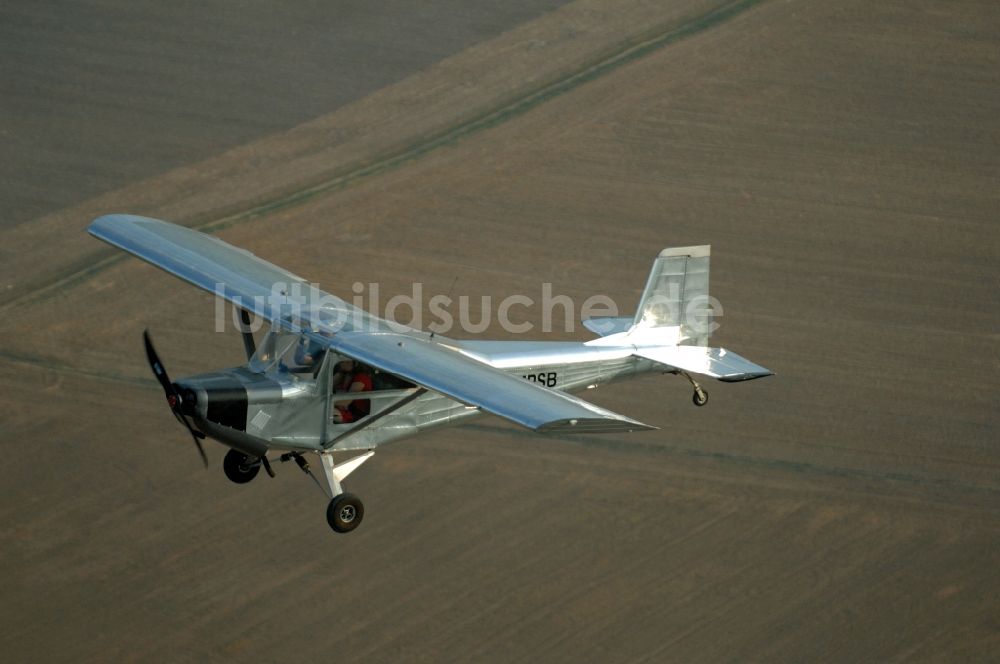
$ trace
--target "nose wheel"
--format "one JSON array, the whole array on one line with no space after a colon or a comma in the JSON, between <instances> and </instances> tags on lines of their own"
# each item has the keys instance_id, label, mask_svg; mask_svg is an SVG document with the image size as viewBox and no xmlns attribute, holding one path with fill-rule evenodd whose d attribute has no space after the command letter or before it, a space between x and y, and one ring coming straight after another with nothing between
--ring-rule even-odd
<instances>
[{"instance_id":1,"label":"nose wheel","mask_svg":"<svg viewBox=\"0 0 1000 664\"><path fill-rule=\"evenodd\" d=\"M259 472L261 465L258 460L248 456L238 450L230 449L224 457L223 465L223 469L228 479L233 482L239 484L244 484L249 482L255 478Z\"/></svg>"}]
</instances>

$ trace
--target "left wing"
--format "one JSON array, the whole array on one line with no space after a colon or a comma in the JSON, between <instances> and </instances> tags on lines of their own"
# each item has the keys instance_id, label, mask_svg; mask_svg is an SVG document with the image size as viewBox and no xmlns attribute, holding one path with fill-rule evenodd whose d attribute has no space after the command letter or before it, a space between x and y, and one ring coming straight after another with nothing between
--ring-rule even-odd
<instances>
[{"instance_id":1,"label":"left wing","mask_svg":"<svg viewBox=\"0 0 1000 664\"><path fill-rule=\"evenodd\" d=\"M220 239L192 229L152 218L122 214L113 214L96 218L87 229L90 234L143 260L191 284L214 294L275 324L286 325L309 317L343 329L358 327L376 329L383 325L383 321L314 286L304 279L245 250L229 244Z\"/></svg>"}]
</instances>

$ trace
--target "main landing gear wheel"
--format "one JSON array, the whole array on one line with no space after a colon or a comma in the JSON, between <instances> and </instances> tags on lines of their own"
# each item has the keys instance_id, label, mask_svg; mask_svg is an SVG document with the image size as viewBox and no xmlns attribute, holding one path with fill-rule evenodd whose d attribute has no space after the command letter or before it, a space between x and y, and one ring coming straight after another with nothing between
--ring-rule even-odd
<instances>
[{"instance_id":1,"label":"main landing gear wheel","mask_svg":"<svg viewBox=\"0 0 1000 664\"><path fill-rule=\"evenodd\" d=\"M342 533L350 532L359 526L364 516L364 507L362 501L355 495L348 493L343 493L333 498L328 505L327 514L327 519L330 526L335 532Z\"/></svg>"},{"instance_id":2,"label":"main landing gear wheel","mask_svg":"<svg viewBox=\"0 0 1000 664\"><path fill-rule=\"evenodd\" d=\"M692 400L695 406L699 407L703 406L707 403L708 399L708 393L701 389L697 389L693 394Z\"/></svg>"},{"instance_id":3,"label":"main landing gear wheel","mask_svg":"<svg viewBox=\"0 0 1000 664\"><path fill-rule=\"evenodd\" d=\"M224 459L223 466L224 471L228 479L233 482L239 484L244 484L249 482L254 479L259 472L261 464L256 462L254 459L235 449L231 449L226 455Z\"/></svg>"}]
</instances>

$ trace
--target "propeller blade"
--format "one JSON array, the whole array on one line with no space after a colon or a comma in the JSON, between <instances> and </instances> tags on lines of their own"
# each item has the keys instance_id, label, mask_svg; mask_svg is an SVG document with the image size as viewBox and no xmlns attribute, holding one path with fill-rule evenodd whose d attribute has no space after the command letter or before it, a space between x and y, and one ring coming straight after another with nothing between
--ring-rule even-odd
<instances>
[{"instance_id":1,"label":"propeller blade","mask_svg":"<svg viewBox=\"0 0 1000 664\"><path fill-rule=\"evenodd\" d=\"M144 330L143 335L145 350L148 362L153 372L164 391L173 410L175 406L175 403L179 401L176 391L167 373L160 360L152 343L148 330ZM173 396L173 402L170 401Z\"/></svg>"},{"instance_id":2,"label":"propeller blade","mask_svg":"<svg viewBox=\"0 0 1000 664\"><path fill-rule=\"evenodd\" d=\"M187 419L182 417L182 420L188 429L197 448L205 468L209 467L207 456L199 439L206 437L202 433L196 430L188 423Z\"/></svg>"},{"instance_id":3,"label":"propeller blade","mask_svg":"<svg viewBox=\"0 0 1000 664\"><path fill-rule=\"evenodd\" d=\"M205 468L208 468L208 460L205 452L200 440L206 438L205 434L193 427L188 420L187 417L177 411L172 409L172 411L176 419L184 425L190 433L199 452Z\"/></svg>"},{"instance_id":4,"label":"propeller blade","mask_svg":"<svg viewBox=\"0 0 1000 664\"><path fill-rule=\"evenodd\" d=\"M143 334L145 350L148 362L153 372L164 391L169 406L174 416L189 432L196 446L205 467L208 468L208 460L200 439L205 438L205 434L195 429L179 409L181 402L181 398L169 377L152 343L148 330L144 330Z\"/></svg>"}]
</instances>

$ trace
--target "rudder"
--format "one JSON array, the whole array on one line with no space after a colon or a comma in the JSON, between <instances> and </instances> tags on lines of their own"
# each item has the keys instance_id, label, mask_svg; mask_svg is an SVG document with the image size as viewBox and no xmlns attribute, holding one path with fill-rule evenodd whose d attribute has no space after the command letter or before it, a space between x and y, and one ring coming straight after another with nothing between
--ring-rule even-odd
<instances>
[{"instance_id":1,"label":"rudder","mask_svg":"<svg viewBox=\"0 0 1000 664\"><path fill-rule=\"evenodd\" d=\"M633 321L631 333L647 333L654 330L656 335L676 339L672 342L683 345L707 346L710 334L711 312L709 305L709 281L710 245L695 246L663 249L655 260Z\"/></svg>"}]
</instances>

